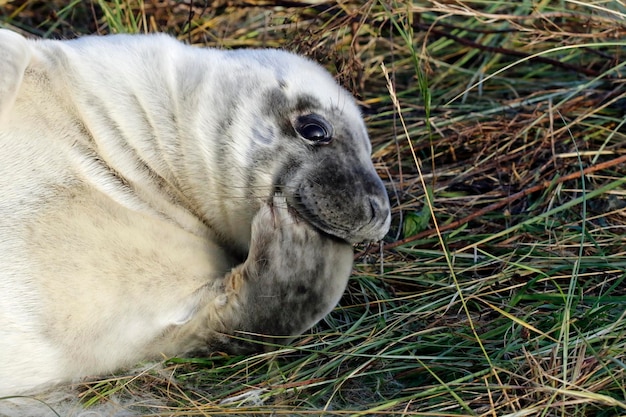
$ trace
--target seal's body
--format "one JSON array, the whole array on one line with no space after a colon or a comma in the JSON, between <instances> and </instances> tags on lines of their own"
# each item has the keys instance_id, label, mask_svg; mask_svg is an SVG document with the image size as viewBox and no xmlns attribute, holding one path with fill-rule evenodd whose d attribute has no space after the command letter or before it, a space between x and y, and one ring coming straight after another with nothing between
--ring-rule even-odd
<instances>
[{"instance_id":1,"label":"seal's body","mask_svg":"<svg viewBox=\"0 0 626 417\"><path fill-rule=\"evenodd\" d=\"M345 287L351 268L351 243L382 238L389 226L389 201L369 158L370 147L365 128L352 98L315 64L291 54L274 50L229 52L189 47L163 35L120 35L65 41L30 41L12 32L0 29L0 358L0 396L28 391L40 385L110 372L141 360L196 351L250 352L264 346L256 342L282 343L312 326L334 307Z\"/></svg>"}]
</instances>

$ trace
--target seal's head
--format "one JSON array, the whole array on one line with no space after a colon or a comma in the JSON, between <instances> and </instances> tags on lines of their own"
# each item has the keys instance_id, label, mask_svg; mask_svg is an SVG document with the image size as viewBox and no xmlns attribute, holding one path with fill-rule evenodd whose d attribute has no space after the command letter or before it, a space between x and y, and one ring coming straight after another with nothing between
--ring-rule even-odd
<instances>
[{"instance_id":1,"label":"seal's head","mask_svg":"<svg viewBox=\"0 0 626 417\"><path fill-rule=\"evenodd\" d=\"M371 145L363 120L352 96L337 84L331 76L318 65L304 58L281 51L245 51L261 63L268 74L254 91L262 96L264 105L254 123L241 124L252 127L249 133L252 143L248 148L259 182L265 172L273 191L267 198L276 193L282 193L291 207L302 217L319 230L351 243L379 240L387 233L390 223L390 205L386 190L371 161Z\"/></svg>"},{"instance_id":2,"label":"seal's head","mask_svg":"<svg viewBox=\"0 0 626 417\"><path fill-rule=\"evenodd\" d=\"M382 239L388 230L390 221L390 206L386 191L371 162L369 139L360 118L350 117L339 107L325 109L309 97L310 101L292 114L291 125L285 125L286 132L293 141L300 141L303 150L284 161L274 180L277 189L283 188L289 204L303 217L318 229L352 243ZM315 154L314 158L306 157Z\"/></svg>"}]
</instances>

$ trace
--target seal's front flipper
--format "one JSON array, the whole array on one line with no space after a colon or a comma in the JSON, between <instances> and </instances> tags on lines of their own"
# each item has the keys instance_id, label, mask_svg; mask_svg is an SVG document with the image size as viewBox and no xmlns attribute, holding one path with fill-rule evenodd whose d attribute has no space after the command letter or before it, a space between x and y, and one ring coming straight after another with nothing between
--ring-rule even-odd
<instances>
[{"instance_id":1,"label":"seal's front flipper","mask_svg":"<svg viewBox=\"0 0 626 417\"><path fill-rule=\"evenodd\" d=\"M263 205L253 221L251 249L246 261L228 274L225 280L225 293L228 301L221 313L225 332L233 336L225 345L225 350L236 353L267 350L274 344L287 344L295 336L309 329L333 309L343 294L352 268L352 245L321 233L295 214L282 197L274 197L272 205Z\"/></svg>"},{"instance_id":2,"label":"seal's front flipper","mask_svg":"<svg viewBox=\"0 0 626 417\"><path fill-rule=\"evenodd\" d=\"M0 28L0 125L13 105L22 81L25 70L31 59L31 50L29 45L24 37L14 32Z\"/></svg>"}]
</instances>

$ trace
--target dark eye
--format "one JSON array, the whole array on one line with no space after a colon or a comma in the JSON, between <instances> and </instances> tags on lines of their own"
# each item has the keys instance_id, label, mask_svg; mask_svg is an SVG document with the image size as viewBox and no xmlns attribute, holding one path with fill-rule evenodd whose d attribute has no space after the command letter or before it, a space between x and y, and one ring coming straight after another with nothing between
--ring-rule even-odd
<instances>
[{"instance_id":1,"label":"dark eye","mask_svg":"<svg viewBox=\"0 0 626 417\"><path fill-rule=\"evenodd\" d=\"M300 116L296 119L294 127L300 136L308 141L321 145L329 143L332 139L332 126L322 117L315 114L306 115Z\"/></svg>"}]
</instances>

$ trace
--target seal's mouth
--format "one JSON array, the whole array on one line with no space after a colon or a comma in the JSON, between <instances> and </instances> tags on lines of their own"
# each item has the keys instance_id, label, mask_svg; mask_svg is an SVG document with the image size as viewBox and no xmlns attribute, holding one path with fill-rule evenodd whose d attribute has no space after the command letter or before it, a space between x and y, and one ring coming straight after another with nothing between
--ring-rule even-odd
<instances>
[{"instance_id":1,"label":"seal's mouth","mask_svg":"<svg viewBox=\"0 0 626 417\"><path fill-rule=\"evenodd\" d=\"M387 231L388 227L383 226L385 230L381 233L380 227L376 227L369 231L367 227L370 224L375 224L376 214L374 213L365 220L363 225L355 224L347 225L338 224L338 222L332 222L316 213L307 206L302 199L297 196L287 196L286 201L291 210L296 212L297 216L325 235L352 244L376 241L380 240ZM351 213L345 213L345 218L349 220L355 220Z\"/></svg>"},{"instance_id":2,"label":"seal's mouth","mask_svg":"<svg viewBox=\"0 0 626 417\"><path fill-rule=\"evenodd\" d=\"M276 198L283 198L289 212L293 218L307 223L323 235L332 239L350 244L357 243L349 239L349 234L344 230L340 228L331 226L320 217L311 212L302 201L302 200L294 196L285 195L285 193L276 189L267 201L269 205L275 204Z\"/></svg>"},{"instance_id":3,"label":"seal's mouth","mask_svg":"<svg viewBox=\"0 0 626 417\"><path fill-rule=\"evenodd\" d=\"M352 244L361 242L355 242L350 236L347 230L345 230L336 226L332 226L327 223L321 218L311 213L303 206L299 206L302 208L294 208L300 217L320 232L327 236Z\"/></svg>"}]
</instances>

